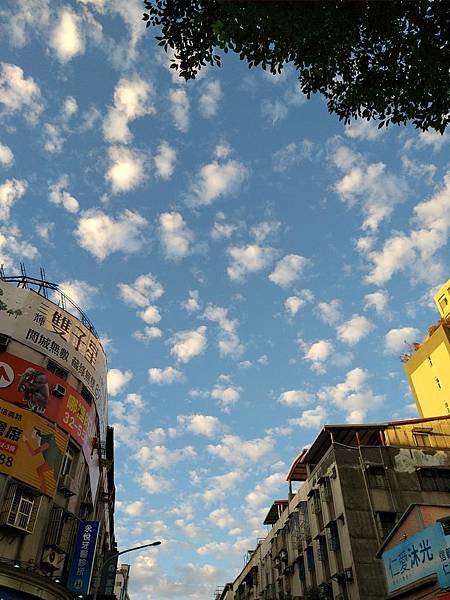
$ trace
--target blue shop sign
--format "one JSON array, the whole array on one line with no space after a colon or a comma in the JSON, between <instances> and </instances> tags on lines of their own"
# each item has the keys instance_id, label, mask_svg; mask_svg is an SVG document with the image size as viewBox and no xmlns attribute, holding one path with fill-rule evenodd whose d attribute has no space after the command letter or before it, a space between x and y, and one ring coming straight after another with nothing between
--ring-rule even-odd
<instances>
[{"instance_id":1,"label":"blue shop sign","mask_svg":"<svg viewBox=\"0 0 450 600\"><path fill-rule=\"evenodd\" d=\"M436 573L441 588L450 587L450 536L445 536L441 523L437 523L432 526L424 529L413 536L404 540L393 548L383 553L383 559L385 572L389 593L393 592L418 580Z\"/></svg>"},{"instance_id":2,"label":"blue shop sign","mask_svg":"<svg viewBox=\"0 0 450 600\"><path fill-rule=\"evenodd\" d=\"M74 550L71 560L71 564L67 586L68 590L80 594L88 594L93 570L96 549L99 530L99 522L95 521L86 521L79 524Z\"/></svg>"}]
</instances>

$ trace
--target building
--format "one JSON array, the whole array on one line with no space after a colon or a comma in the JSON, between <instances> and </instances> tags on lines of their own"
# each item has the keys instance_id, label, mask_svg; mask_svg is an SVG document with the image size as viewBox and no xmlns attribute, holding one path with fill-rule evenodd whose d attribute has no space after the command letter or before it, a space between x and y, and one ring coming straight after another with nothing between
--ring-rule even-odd
<instances>
[{"instance_id":1,"label":"building","mask_svg":"<svg viewBox=\"0 0 450 600\"><path fill-rule=\"evenodd\" d=\"M120 564L117 569L115 579L114 593L117 600L129 600L128 589L129 575L130 569L130 565L126 564Z\"/></svg>"},{"instance_id":2,"label":"building","mask_svg":"<svg viewBox=\"0 0 450 600\"><path fill-rule=\"evenodd\" d=\"M382 561L375 558L378 550L401 516L411 504L450 505L450 417L441 417L365 425L332 425L324 427L308 450L304 451L294 460L287 477L290 492L287 500L274 502L265 520L272 528L267 537L258 542L246 565L233 583L233 600L310 600L318 598L328 600L385 600L387 592ZM297 493L292 492L292 482L301 482Z\"/></svg>"},{"instance_id":3,"label":"building","mask_svg":"<svg viewBox=\"0 0 450 600\"><path fill-rule=\"evenodd\" d=\"M402 358L410 387L416 402L419 414L424 417L446 414L450 414L450 279L441 288L434 297L435 302L441 317L439 321L430 327L427 335L423 342L412 344L410 353L404 354Z\"/></svg>"},{"instance_id":4,"label":"building","mask_svg":"<svg viewBox=\"0 0 450 600\"><path fill-rule=\"evenodd\" d=\"M450 600L450 505L434 505L412 504L402 516L386 539L376 556L383 559L385 575L390 599L415 600L424 600L434 598L441 600Z\"/></svg>"},{"instance_id":5,"label":"building","mask_svg":"<svg viewBox=\"0 0 450 600\"><path fill-rule=\"evenodd\" d=\"M0 597L8 598L62 600L94 593L99 585L105 552L116 552L114 533L114 506L113 431L107 424L106 356L94 327L80 309L53 284L26 276L8 277L0 272Z\"/></svg>"}]
</instances>

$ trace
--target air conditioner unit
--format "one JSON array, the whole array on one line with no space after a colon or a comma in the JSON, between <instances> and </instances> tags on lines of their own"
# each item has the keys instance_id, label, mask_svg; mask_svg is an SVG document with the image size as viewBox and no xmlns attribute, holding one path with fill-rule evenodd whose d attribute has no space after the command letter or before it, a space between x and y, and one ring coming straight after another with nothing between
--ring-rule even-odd
<instances>
[{"instance_id":1,"label":"air conditioner unit","mask_svg":"<svg viewBox=\"0 0 450 600\"><path fill-rule=\"evenodd\" d=\"M11 339L10 337L4 334L0 334L0 351L6 351L7 348Z\"/></svg>"},{"instance_id":2,"label":"air conditioner unit","mask_svg":"<svg viewBox=\"0 0 450 600\"><path fill-rule=\"evenodd\" d=\"M65 387L59 384L56 384L53 388L51 393L58 398L62 399L65 395L66 391Z\"/></svg>"},{"instance_id":3,"label":"air conditioner unit","mask_svg":"<svg viewBox=\"0 0 450 600\"><path fill-rule=\"evenodd\" d=\"M45 547L41 560L41 564L46 570L53 571L60 569L63 565L65 554L58 552L54 549L50 547Z\"/></svg>"},{"instance_id":4,"label":"air conditioner unit","mask_svg":"<svg viewBox=\"0 0 450 600\"><path fill-rule=\"evenodd\" d=\"M69 474L64 474L60 479L58 485L58 489L62 494L63 496L67 497L75 495L75 492L73 491L75 488L74 482L72 478Z\"/></svg>"}]
</instances>

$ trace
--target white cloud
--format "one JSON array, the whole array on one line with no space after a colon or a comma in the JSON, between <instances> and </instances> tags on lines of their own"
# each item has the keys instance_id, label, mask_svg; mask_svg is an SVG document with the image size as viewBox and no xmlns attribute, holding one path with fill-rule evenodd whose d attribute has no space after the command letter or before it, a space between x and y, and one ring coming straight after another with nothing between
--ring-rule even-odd
<instances>
[{"instance_id":1,"label":"white cloud","mask_svg":"<svg viewBox=\"0 0 450 600\"><path fill-rule=\"evenodd\" d=\"M187 132L189 125L189 110L190 104L187 92L183 89L178 88L176 89L172 89L169 93L169 98L171 105L171 110L174 120L176 128L183 132Z\"/></svg>"},{"instance_id":2,"label":"white cloud","mask_svg":"<svg viewBox=\"0 0 450 600\"><path fill-rule=\"evenodd\" d=\"M109 165L105 178L111 185L112 191L115 194L129 192L137 187L144 181L145 175L145 155L141 152L121 146L113 146L108 149Z\"/></svg>"},{"instance_id":3,"label":"white cloud","mask_svg":"<svg viewBox=\"0 0 450 600\"><path fill-rule=\"evenodd\" d=\"M281 287L287 287L296 281L300 278L308 262L306 258L295 254L291 254L285 256L277 262L273 271L269 276L269 278L272 282Z\"/></svg>"},{"instance_id":4,"label":"white cloud","mask_svg":"<svg viewBox=\"0 0 450 600\"><path fill-rule=\"evenodd\" d=\"M143 331L136 331L132 334L134 339L146 343L151 340L156 339L162 337L162 332L160 328L153 326L150 327L146 326Z\"/></svg>"},{"instance_id":5,"label":"white cloud","mask_svg":"<svg viewBox=\"0 0 450 600\"><path fill-rule=\"evenodd\" d=\"M119 283L118 286L120 295L123 301L132 306L143 308L161 297L164 293L164 288L151 273L139 275L132 284Z\"/></svg>"},{"instance_id":6,"label":"white cloud","mask_svg":"<svg viewBox=\"0 0 450 600\"><path fill-rule=\"evenodd\" d=\"M229 511L226 507L221 507L214 510L208 515L208 519L212 525L223 529L234 526L235 522L234 518L231 515Z\"/></svg>"},{"instance_id":7,"label":"white cloud","mask_svg":"<svg viewBox=\"0 0 450 600\"><path fill-rule=\"evenodd\" d=\"M325 420L327 417L327 411L324 406L318 405L314 409L310 409L303 411L301 417L293 419L288 420L289 425L304 428L319 429L323 425Z\"/></svg>"},{"instance_id":8,"label":"white cloud","mask_svg":"<svg viewBox=\"0 0 450 600\"><path fill-rule=\"evenodd\" d=\"M225 435L222 439L220 444L216 445L208 445L207 450L210 454L221 459L226 463L238 465L244 465L260 461L265 459L272 454L274 446L274 442L272 438L268 437L262 438L257 438L249 440L242 440L238 435Z\"/></svg>"},{"instance_id":9,"label":"white cloud","mask_svg":"<svg viewBox=\"0 0 450 600\"><path fill-rule=\"evenodd\" d=\"M254 487L252 491L247 494L245 500L247 504L252 510L256 507L258 507L265 503L269 503L273 497L274 494L286 483L285 479L286 475L282 472L277 472L268 476L261 482Z\"/></svg>"},{"instance_id":10,"label":"white cloud","mask_svg":"<svg viewBox=\"0 0 450 600\"><path fill-rule=\"evenodd\" d=\"M158 470L163 469L169 469L175 464L184 460L196 457L196 452L192 446L188 446L181 448L171 450L165 446L158 445L153 447L146 446L142 446L136 454L134 458L139 462L144 469Z\"/></svg>"},{"instance_id":11,"label":"white cloud","mask_svg":"<svg viewBox=\"0 0 450 600\"><path fill-rule=\"evenodd\" d=\"M450 140L450 137L447 130L442 134L437 131L433 130L426 131L419 131L419 135L416 144L419 148L422 147L430 147L436 152L440 151L445 144Z\"/></svg>"},{"instance_id":12,"label":"white cloud","mask_svg":"<svg viewBox=\"0 0 450 600\"><path fill-rule=\"evenodd\" d=\"M25 180L9 179L0 185L0 219L3 221L9 221L11 210L16 201L24 195L27 189L28 185Z\"/></svg>"},{"instance_id":13,"label":"white cloud","mask_svg":"<svg viewBox=\"0 0 450 600\"><path fill-rule=\"evenodd\" d=\"M374 328L373 324L365 317L360 315L355 314L347 321L341 324L337 328L337 338L344 343L352 346L357 344L362 339L368 335Z\"/></svg>"},{"instance_id":14,"label":"white cloud","mask_svg":"<svg viewBox=\"0 0 450 600\"><path fill-rule=\"evenodd\" d=\"M4 167L8 167L12 165L14 161L14 155L10 148L7 146L0 143L0 165Z\"/></svg>"},{"instance_id":15,"label":"white cloud","mask_svg":"<svg viewBox=\"0 0 450 600\"><path fill-rule=\"evenodd\" d=\"M176 158L176 151L172 148L168 142L163 141L157 148L157 152L153 158L157 175L165 180L169 180L173 173L175 168Z\"/></svg>"},{"instance_id":16,"label":"white cloud","mask_svg":"<svg viewBox=\"0 0 450 600\"><path fill-rule=\"evenodd\" d=\"M412 327L404 327L392 329L385 335L385 346L387 351L394 354L407 351L408 347L407 345L417 340L420 335L419 329Z\"/></svg>"},{"instance_id":17,"label":"white cloud","mask_svg":"<svg viewBox=\"0 0 450 600\"><path fill-rule=\"evenodd\" d=\"M157 307L153 305L149 305L142 311L138 312L138 315L143 321L149 325L152 325L159 322L161 320L161 316Z\"/></svg>"},{"instance_id":18,"label":"white cloud","mask_svg":"<svg viewBox=\"0 0 450 600\"><path fill-rule=\"evenodd\" d=\"M297 293L297 295L291 296L286 299L284 303L285 310L289 315L292 319L302 307L308 302L312 302L313 298L314 298L312 293L309 289L304 289Z\"/></svg>"},{"instance_id":19,"label":"white cloud","mask_svg":"<svg viewBox=\"0 0 450 600\"><path fill-rule=\"evenodd\" d=\"M177 212L163 213L159 216L159 233L161 241L166 258L177 261L191 253L191 247L194 237L192 232L187 226L181 214Z\"/></svg>"},{"instance_id":20,"label":"white cloud","mask_svg":"<svg viewBox=\"0 0 450 600\"><path fill-rule=\"evenodd\" d=\"M270 247L263 247L256 244L251 244L244 246L232 246L227 249L227 253L231 260L230 266L226 270L231 280L238 281L243 281L248 274L257 272L266 268L272 263L275 257L275 250Z\"/></svg>"},{"instance_id":21,"label":"white cloud","mask_svg":"<svg viewBox=\"0 0 450 600\"><path fill-rule=\"evenodd\" d=\"M69 180L67 175L62 175L57 182L50 186L49 201L56 205L62 205L68 212L73 213L77 213L79 209L79 204L76 198L69 193L65 188L67 188L69 184Z\"/></svg>"},{"instance_id":22,"label":"white cloud","mask_svg":"<svg viewBox=\"0 0 450 600\"><path fill-rule=\"evenodd\" d=\"M201 307L200 299L198 290L188 290L189 297L185 301L181 302L181 306L189 313L193 313L199 311Z\"/></svg>"},{"instance_id":23,"label":"white cloud","mask_svg":"<svg viewBox=\"0 0 450 600\"><path fill-rule=\"evenodd\" d=\"M237 329L240 323L235 319L230 319L228 316L228 309L210 304L209 304L202 315L204 319L214 322L219 326L218 347L221 356L231 356L232 358L236 358L240 357L244 349L237 332Z\"/></svg>"},{"instance_id":24,"label":"white cloud","mask_svg":"<svg viewBox=\"0 0 450 600\"><path fill-rule=\"evenodd\" d=\"M221 239L229 239L238 228L238 226L236 225L224 222L225 215L222 213L218 213L215 220L213 227L210 232L210 236L214 239L218 240Z\"/></svg>"},{"instance_id":25,"label":"white cloud","mask_svg":"<svg viewBox=\"0 0 450 600\"><path fill-rule=\"evenodd\" d=\"M141 487L145 489L149 494L155 494L165 492L171 489L172 483L168 480L162 477L152 474L148 472L143 472L141 476L137 480Z\"/></svg>"},{"instance_id":26,"label":"white cloud","mask_svg":"<svg viewBox=\"0 0 450 600\"><path fill-rule=\"evenodd\" d=\"M341 319L342 313L342 309L340 300L334 299L329 302L319 302L316 308L316 313L320 320L326 324L333 326Z\"/></svg>"},{"instance_id":27,"label":"white cloud","mask_svg":"<svg viewBox=\"0 0 450 600\"><path fill-rule=\"evenodd\" d=\"M216 384L211 392L211 398L218 401L219 404L224 412L229 412L231 406L239 400L240 396L240 388L235 387L230 385L228 386Z\"/></svg>"},{"instance_id":28,"label":"white cloud","mask_svg":"<svg viewBox=\"0 0 450 600\"><path fill-rule=\"evenodd\" d=\"M277 221L265 221L258 223L251 228L250 232L254 236L255 240L258 245L262 243L270 236L274 234L278 233L281 223Z\"/></svg>"},{"instance_id":29,"label":"white cloud","mask_svg":"<svg viewBox=\"0 0 450 600\"><path fill-rule=\"evenodd\" d=\"M181 331L174 334L169 341L171 346L170 351L171 355L175 356L178 361L186 363L202 353L203 353L207 345L206 330L207 330L206 326L200 326L195 330L185 331Z\"/></svg>"},{"instance_id":30,"label":"white cloud","mask_svg":"<svg viewBox=\"0 0 450 600\"><path fill-rule=\"evenodd\" d=\"M280 394L278 401L279 403L290 407L293 406L303 406L308 404L313 400L313 395L309 392L304 391L300 390L289 390Z\"/></svg>"},{"instance_id":31,"label":"white cloud","mask_svg":"<svg viewBox=\"0 0 450 600\"><path fill-rule=\"evenodd\" d=\"M298 143L292 142L287 144L281 148L272 155L272 167L275 172L284 172L288 169L300 163L304 160L311 160L315 147L313 143L307 139L305 139Z\"/></svg>"},{"instance_id":32,"label":"white cloud","mask_svg":"<svg viewBox=\"0 0 450 600\"><path fill-rule=\"evenodd\" d=\"M218 418L213 416L200 414L196 414L192 415L179 415L177 418L177 423L191 433L198 435L203 435L210 438L217 436L223 430L223 426Z\"/></svg>"},{"instance_id":33,"label":"white cloud","mask_svg":"<svg viewBox=\"0 0 450 600\"><path fill-rule=\"evenodd\" d=\"M362 229L373 232L377 231L380 224L391 216L394 206L405 199L408 189L406 182L402 177L386 173L386 165L382 162L367 164L361 155L352 153L350 149L340 146L333 151L332 158L336 166L344 171L344 176L335 184L335 189L341 200L349 206L353 206L360 199L364 218Z\"/></svg>"},{"instance_id":34,"label":"white cloud","mask_svg":"<svg viewBox=\"0 0 450 600\"><path fill-rule=\"evenodd\" d=\"M395 232L385 240L382 249L378 251L366 251L371 264L370 270L366 278L366 282L378 285L382 285L391 279L395 273L406 270L410 271L413 279L435 284L440 282L444 277L445 270L443 264L435 256L438 251L447 244L450 225L450 170L444 176L443 186L432 197L417 204L414 208L414 214L412 220L412 227L409 233Z\"/></svg>"},{"instance_id":35,"label":"white cloud","mask_svg":"<svg viewBox=\"0 0 450 600\"><path fill-rule=\"evenodd\" d=\"M53 154L58 154L62 151L65 140L61 129L57 125L50 123L45 123L43 127L43 133L42 135L44 144L44 148L48 153Z\"/></svg>"},{"instance_id":36,"label":"white cloud","mask_svg":"<svg viewBox=\"0 0 450 600\"><path fill-rule=\"evenodd\" d=\"M128 127L128 123L138 118L156 112L151 102L152 88L148 82L136 76L131 79L121 78L114 91L114 106L109 108L103 124L103 131L105 139L109 142L114 142L127 143L131 141L132 135Z\"/></svg>"},{"instance_id":37,"label":"white cloud","mask_svg":"<svg viewBox=\"0 0 450 600\"><path fill-rule=\"evenodd\" d=\"M134 374L130 371L122 371L119 369L114 368L108 370L107 378L108 392L111 396L115 396L120 393L125 386L130 382Z\"/></svg>"},{"instance_id":38,"label":"white cloud","mask_svg":"<svg viewBox=\"0 0 450 600\"><path fill-rule=\"evenodd\" d=\"M149 381L160 385L169 384L179 381L183 379L183 374L178 370L172 367L166 367L165 369L157 368L149 368L148 373Z\"/></svg>"},{"instance_id":39,"label":"white cloud","mask_svg":"<svg viewBox=\"0 0 450 600\"><path fill-rule=\"evenodd\" d=\"M144 508L144 502L140 500L132 502L129 502L125 505L124 510L125 513L130 516L137 516L141 515Z\"/></svg>"},{"instance_id":40,"label":"white cloud","mask_svg":"<svg viewBox=\"0 0 450 600\"><path fill-rule=\"evenodd\" d=\"M141 249L144 242L143 232L148 226L148 221L137 212L125 210L115 219L98 209L90 209L81 213L75 235L80 246L101 260L113 253L120 251L127 254L137 252Z\"/></svg>"},{"instance_id":41,"label":"white cloud","mask_svg":"<svg viewBox=\"0 0 450 600\"><path fill-rule=\"evenodd\" d=\"M31 123L36 123L43 109L41 101L41 95L39 87L32 77L25 77L22 69L16 65L2 62L0 74L0 102L3 106L3 114L11 114L17 111L21 114Z\"/></svg>"},{"instance_id":42,"label":"white cloud","mask_svg":"<svg viewBox=\"0 0 450 600\"><path fill-rule=\"evenodd\" d=\"M66 280L58 283L59 290L65 294L78 306L84 310L87 310L94 305L94 301L99 292L98 288L91 285L84 281L78 280ZM56 292L53 297L53 301L58 302L58 293Z\"/></svg>"},{"instance_id":43,"label":"white cloud","mask_svg":"<svg viewBox=\"0 0 450 600\"><path fill-rule=\"evenodd\" d=\"M274 126L280 121L287 117L288 113L288 108L284 102L277 98L272 99L264 99L261 106L261 111L263 116Z\"/></svg>"},{"instance_id":44,"label":"white cloud","mask_svg":"<svg viewBox=\"0 0 450 600\"><path fill-rule=\"evenodd\" d=\"M353 121L345 127L345 135L350 138L360 140L373 141L377 139L384 133L384 129L379 129L377 125L374 121L368 121L365 119L360 118Z\"/></svg>"},{"instance_id":45,"label":"white cloud","mask_svg":"<svg viewBox=\"0 0 450 600\"><path fill-rule=\"evenodd\" d=\"M325 364L334 350L333 343L329 340L320 340L309 345L300 340L300 346L304 353L304 359L311 362L313 369L319 373L324 373L326 369Z\"/></svg>"},{"instance_id":46,"label":"white cloud","mask_svg":"<svg viewBox=\"0 0 450 600\"><path fill-rule=\"evenodd\" d=\"M214 80L205 83L202 89L202 92L199 100L200 112L205 118L209 118L213 116L217 113L219 107L219 103L222 97L222 92L221 85L219 80Z\"/></svg>"},{"instance_id":47,"label":"white cloud","mask_svg":"<svg viewBox=\"0 0 450 600\"><path fill-rule=\"evenodd\" d=\"M55 52L59 61L64 63L70 60L75 56L84 52L84 41L80 26L80 18L70 9L66 7L60 10L58 23L51 33L51 37L49 43L50 46Z\"/></svg>"},{"instance_id":48,"label":"white cloud","mask_svg":"<svg viewBox=\"0 0 450 600\"><path fill-rule=\"evenodd\" d=\"M221 475L212 477L208 480L208 484L203 494L204 500L209 503L223 498L223 493L236 489L239 484L245 479L246 474L238 470L233 470Z\"/></svg>"},{"instance_id":49,"label":"white cloud","mask_svg":"<svg viewBox=\"0 0 450 600\"><path fill-rule=\"evenodd\" d=\"M317 394L319 399L324 403L331 402L338 408L347 412L346 420L350 423L354 423L363 422L369 410L378 408L384 400L384 396L380 395L376 395L368 385L367 381L369 374L366 370L359 368L355 368L348 372L344 381L333 386L325 386Z\"/></svg>"},{"instance_id":50,"label":"white cloud","mask_svg":"<svg viewBox=\"0 0 450 600\"><path fill-rule=\"evenodd\" d=\"M385 314L387 310L389 298L387 292L383 291L377 291L364 296L365 303L364 304L364 310L367 310L373 308L377 314Z\"/></svg>"},{"instance_id":51,"label":"white cloud","mask_svg":"<svg viewBox=\"0 0 450 600\"><path fill-rule=\"evenodd\" d=\"M188 204L194 206L206 206L211 204L219 198L228 194L236 194L239 190L242 184L248 175L248 170L242 163L236 160L229 160L222 163L214 161L203 166L195 177L186 199Z\"/></svg>"}]
</instances>

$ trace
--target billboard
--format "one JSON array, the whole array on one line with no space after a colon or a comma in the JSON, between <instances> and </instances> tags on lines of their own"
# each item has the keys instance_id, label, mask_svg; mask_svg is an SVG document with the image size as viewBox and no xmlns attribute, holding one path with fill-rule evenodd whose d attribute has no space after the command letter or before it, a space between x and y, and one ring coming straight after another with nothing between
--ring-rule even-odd
<instances>
[{"instance_id":1,"label":"billboard","mask_svg":"<svg viewBox=\"0 0 450 600\"><path fill-rule=\"evenodd\" d=\"M443 526L439 522L430 527L425 528L409 538L405 539L399 544L383 553L383 559L385 572L389 593L393 592L430 575L436 574L441 590L450 587L450 536L445 536Z\"/></svg>"},{"instance_id":2,"label":"billboard","mask_svg":"<svg viewBox=\"0 0 450 600\"><path fill-rule=\"evenodd\" d=\"M80 395L77 391L66 382L44 368L6 352L0 352L0 398L13 403L27 410L45 417L55 423L62 429L73 437L81 447L89 469L92 497L96 496L99 477L98 452L94 448L94 442L97 437L96 412Z\"/></svg>"},{"instance_id":3,"label":"billboard","mask_svg":"<svg viewBox=\"0 0 450 600\"><path fill-rule=\"evenodd\" d=\"M99 418L101 438L105 440L107 419L106 356L98 338L73 315L32 290L14 287L0 280L0 332L46 355L60 364L80 380L90 391L94 397Z\"/></svg>"},{"instance_id":4,"label":"billboard","mask_svg":"<svg viewBox=\"0 0 450 600\"><path fill-rule=\"evenodd\" d=\"M99 531L99 521L86 521L79 524L78 530L73 553L71 557L71 565L66 588L74 593L83 594L88 594L91 580Z\"/></svg>"},{"instance_id":5,"label":"billboard","mask_svg":"<svg viewBox=\"0 0 450 600\"><path fill-rule=\"evenodd\" d=\"M67 446L68 436L44 419L36 414L13 405L0 399L0 473L6 474L39 490L52 498L55 492L62 460Z\"/></svg>"}]
</instances>

